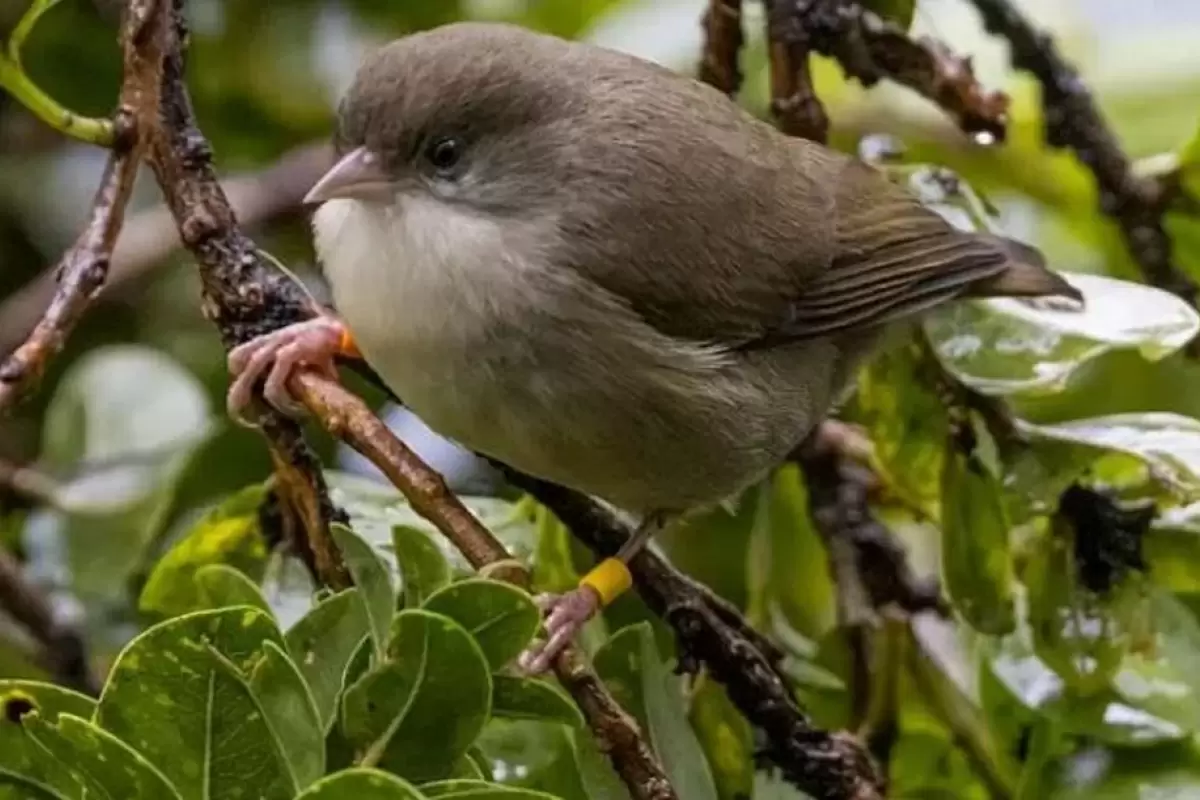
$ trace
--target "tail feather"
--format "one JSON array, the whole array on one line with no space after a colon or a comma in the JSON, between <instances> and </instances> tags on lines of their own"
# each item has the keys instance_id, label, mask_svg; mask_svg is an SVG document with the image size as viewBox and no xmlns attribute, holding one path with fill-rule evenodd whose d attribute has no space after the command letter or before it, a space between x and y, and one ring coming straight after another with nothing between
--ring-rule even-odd
<instances>
[{"instance_id":1,"label":"tail feather","mask_svg":"<svg viewBox=\"0 0 1200 800\"><path fill-rule=\"evenodd\" d=\"M1036 297L1055 295L1067 298L1081 305L1085 302L1082 293L1058 274L1049 269L1042 254L1035 247L1004 237L986 234L982 236L1008 256L1004 271L972 283L965 295L975 297Z\"/></svg>"}]
</instances>

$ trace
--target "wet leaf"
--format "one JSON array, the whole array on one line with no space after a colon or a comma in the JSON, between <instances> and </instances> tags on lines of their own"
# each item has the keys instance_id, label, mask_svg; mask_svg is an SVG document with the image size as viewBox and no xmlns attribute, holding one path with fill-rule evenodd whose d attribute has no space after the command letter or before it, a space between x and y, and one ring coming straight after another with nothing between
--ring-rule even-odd
<instances>
[{"instance_id":1,"label":"wet leaf","mask_svg":"<svg viewBox=\"0 0 1200 800\"><path fill-rule=\"evenodd\" d=\"M404 610L393 621L386 659L357 680L345 693L341 717L342 731L368 763L376 763L410 780L422 782L446 777L481 731L490 711L492 687L488 663L474 638L453 619L424 610Z\"/></svg>"},{"instance_id":2,"label":"wet leaf","mask_svg":"<svg viewBox=\"0 0 1200 800\"><path fill-rule=\"evenodd\" d=\"M25 680L0 680L0 798L17 800L28 795L17 793L18 789L36 798L40 791L46 798L81 798L82 788L51 761L29 737L21 722L23 715L36 711L42 720L54 723L64 714L90 719L95 707L95 701L81 694L51 684Z\"/></svg>"},{"instance_id":3,"label":"wet leaf","mask_svg":"<svg viewBox=\"0 0 1200 800\"><path fill-rule=\"evenodd\" d=\"M980 392L997 395L1059 391L1078 368L1108 352L1119 349L1135 349L1148 359L1158 360L1181 348L1200 330L1200 316L1184 302L1163 290L1097 275L1071 274L1062 276L1085 294L1087 307L1085 311L1055 310L1008 297L950 304L932 313L926 322L926 329L943 364L957 377Z\"/></svg>"},{"instance_id":4,"label":"wet leaf","mask_svg":"<svg viewBox=\"0 0 1200 800\"><path fill-rule=\"evenodd\" d=\"M243 573L235 568L222 564L210 564L199 567L194 578L208 607L217 608L239 605L257 607L270 614L271 609L258 586Z\"/></svg>"},{"instance_id":5,"label":"wet leaf","mask_svg":"<svg viewBox=\"0 0 1200 800\"><path fill-rule=\"evenodd\" d=\"M480 578L461 581L450 585L436 592L427 599L424 605L426 610L444 615L458 622L475 638L487 659L492 671L499 670L514 660L531 642L541 622L541 615L528 593L513 585L493 580Z\"/></svg>"},{"instance_id":6,"label":"wet leaf","mask_svg":"<svg viewBox=\"0 0 1200 800\"><path fill-rule=\"evenodd\" d=\"M389 631L396 602L395 592L385 563L380 555L363 539L347 526L336 523L331 526L333 537L339 548L358 590L357 596L363 604L377 658L382 658L387 645Z\"/></svg>"},{"instance_id":7,"label":"wet leaf","mask_svg":"<svg viewBox=\"0 0 1200 800\"><path fill-rule=\"evenodd\" d=\"M231 797L236 795L288 800L297 792L281 747L243 674L263 657L265 641L283 645L282 636L268 616L256 608L238 607L220 610L196 612L155 625L133 640L124 650L113 667L97 708L96 723L140 752L172 782L184 798Z\"/></svg>"},{"instance_id":8,"label":"wet leaf","mask_svg":"<svg viewBox=\"0 0 1200 800\"><path fill-rule=\"evenodd\" d=\"M284 761L290 769L296 786L302 790L325 774L325 731L312 695L299 670L282 648L273 641L268 640L263 643L262 657L249 673L249 683L271 730L281 747Z\"/></svg>"},{"instance_id":9,"label":"wet leaf","mask_svg":"<svg viewBox=\"0 0 1200 800\"><path fill-rule=\"evenodd\" d=\"M87 720L68 714L61 714L55 723L50 723L34 712L21 722L32 739L61 764L61 769L73 775L87 790L90 796L102 798L181 798L180 794L162 773L136 751L116 737Z\"/></svg>"},{"instance_id":10,"label":"wet leaf","mask_svg":"<svg viewBox=\"0 0 1200 800\"><path fill-rule=\"evenodd\" d=\"M252 576L260 576L266 559L266 552L259 525L257 513L265 494L263 485L253 485L233 495L213 509L191 528L155 565L139 597L139 610L145 613L169 617L200 608L205 605L195 578L199 568L213 564L226 564Z\"/></svg>"},{"instance_id":11,"label":"wet leaf","mask_svg":"<svg viewBox=\"0 0 1200 800\"><path fill-rule=\"evenodd\" d=\"M546 680L497 674L492 676L493 687L492 714L499 717L557 722L574 727L581 727L584 723L582 713L571 698Z\"/></svg>"},{"instance_id":12,"label":"wet leaf","mask_svg":"<svg viewBox=\"0 0 1200 800\"><path fill-rule=\"evenodd\" d=\"M1069 534L1061 533L1050 536L1030 552L1023 576L1028 592L1028 618L1035 653L1072 687L1074 692L1084 696L1106 689L1119 667L1129 645L1129 639L1112 605L1086 591L1077 583L1075 563L1071 553Z\"/></svg>"},{"instance_id":13,"label":"wet leaf","mask_svg":"<svg viewBox=\"0 0 1200 800\"><path fill-rule=\"evenodd\" d=\"M305 615L286 635L288 651L304 677L313 697L323 729L328 732L336 717L337 705L343 686L343 679L352 656L369 638L368 623L365 608L359 597L357 588L352 588L326 598Z\"/></svg>"},{"instance_id":14,"label":"wet leaf","mask_svg":"<svg viewBox=\"0 0 1200 800\"><path fill-rule=\"evenodd\" d=\"M398 777L377 769L357 767L339 772L322 779L300 794L295 800L421 800L427 796L405 781Z\"/></svg>"},{"instance_id":15,"label":"wet leaf","mask_svg":"<svg viewBox=\"0 0 1200 800\"><path fill-rule=\"evenodd\" d=\"M1136 457L1149 468L1153 477L1173 492L1184 497L1200 497L1200 421L1172 413L1145 412L1114 415L1043 425L1022 422L1019 427L1022 432L1036 440L1067 444L1094 456L1110 450Z\"/></svg>"},{"instance_id":16,"label":"wet leaf","mask_svg":"<svg viewBox=\"0 0 1200 800\"><path fill-rule=\"evenodd\" d=\"M661 761L673 785L681 797L698 800L717 797L715 784L703 751L689 722L679 679L670 671L658 652L649 623L641 623L619 630L594 656L595 668L620 704L635 717Z\"/></svg>"},{"instance_id":17,"label":"wet leaf","mask_svg":"<svg viewBox=\"0 0 1200 800\"><path fill-rule=\"evenodd\" d=\"M405 525L396 525L392 531L393 546L400 574L404 608L419 608L429 596L450 583L450 566L429 533L418 528Z\"/></svg>"},{"instance_id":18,"label":"wet leaf","mask_svg":"<svg viewBox=\"0 0 1200 800\"><path fill-rule=\"evenodd\" d=\"M942 481L942 571L948 592L961 615L975 630L992 635L1001 635L1012 631L1016 622L1013 600L1013 573L1009 539L1009 526L1003 502L1000 481L984 462L977 448L966 454L953 440L947 448Z\"/></svg>"}]
</instances>

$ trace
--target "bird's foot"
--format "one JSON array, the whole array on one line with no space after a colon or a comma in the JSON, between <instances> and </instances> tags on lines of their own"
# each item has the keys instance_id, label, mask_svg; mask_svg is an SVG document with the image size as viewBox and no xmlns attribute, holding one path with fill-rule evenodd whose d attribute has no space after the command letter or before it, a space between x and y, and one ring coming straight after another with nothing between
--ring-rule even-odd
<instances>
[{"instance_id":1,"label":"bird's foot","mask_svg":"<svg viewBox=\"0 0 1200 800\"><path fill-rule=\"evenodd\" d=\"M246 415L253 401L255 385L263 378L263 396L271 406L288 416L297 417L305 415L304 408L293 399L287 387L287 381L296 369L310 368L331 379L338 379L333 357L340 354L349 354L354 347L344 323L332 316L322 315L257 337L234 348L229 352L227 361L229 370L234 377L227 394L227 409L233 419L249 427L257 427Z\"/></svg>"},{"instance_id":2,"label":"bird's foot","mask_svg":"<svg viewBox=\"0 0 1200 800\"><path fill-rule=\"evenodd\" d=\"M539 674L545 671L562 651L573 642L580 631L600 610L602 603L601 595L590 586L584 585L560 595L542 594L535 598L535 602L547 617L545 622L546 640L534 642L519 658L518 666L528 674Z\"/></svg>"}]
</instances>

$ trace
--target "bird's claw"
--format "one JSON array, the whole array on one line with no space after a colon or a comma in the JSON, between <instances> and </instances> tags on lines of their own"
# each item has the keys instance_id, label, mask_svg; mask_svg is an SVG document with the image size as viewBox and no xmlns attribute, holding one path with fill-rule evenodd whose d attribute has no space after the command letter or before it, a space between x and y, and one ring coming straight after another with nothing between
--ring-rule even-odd
<instances>
[{"instance_id":1,"label":"bird's claw","mask_svg":"<svg viewBox=\"0 0 1200 800\"><path fill-rule=\"evenodd\" d=\"M227 394L226 402L229 415L240 424L253 428L258 425L246 416L253 402L255 388L261 379L263 396L269 405L291 418L305 415L305 408L293 399L286 383L297 368L311 368L332 379L337 377L334 357L340 350L344 328L338 319L322 316L288 326L248 341L232 349L227 358L228 369L234 377Z\"/></svg>"},{"instance_id":2,"label":"bird's claw","mask_svg":"<svg viewBox=\"0 0 1200 800\"><path fill-rule=\"evenodd\" d=\"M584 625L594 617L600 608L600 598L596 591L585 585L560 595L543 594L536 597L535 602L546 616L545 624L546 640L535 641L518 659L518 666L528 674L535 675L546 671L554 660L575 638Z\"/></svg>"}]
</instances>

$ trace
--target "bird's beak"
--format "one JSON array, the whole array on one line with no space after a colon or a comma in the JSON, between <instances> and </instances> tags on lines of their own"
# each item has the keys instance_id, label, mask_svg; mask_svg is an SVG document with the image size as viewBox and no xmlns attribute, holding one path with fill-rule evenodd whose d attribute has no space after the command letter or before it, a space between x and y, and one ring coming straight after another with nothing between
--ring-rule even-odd
<instances>
[{"instance_id":1,"label":"bird's beak","mask_svg":"<svg viewBox=\"0 0 1200 800\"><path fill-rule=\"evenodd\" d=\"M378 156L364 147L359 147L346 155L319 179L302 201L307 205L314 205L337 199L387 200L393 192L394 182L383 169Z\"/></svg>"}]
</instances>

